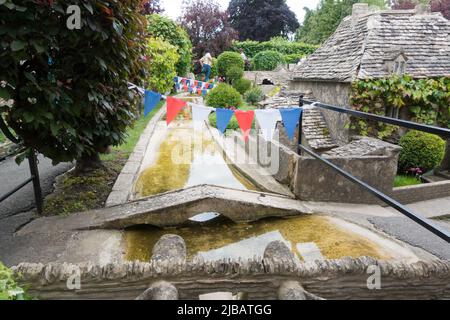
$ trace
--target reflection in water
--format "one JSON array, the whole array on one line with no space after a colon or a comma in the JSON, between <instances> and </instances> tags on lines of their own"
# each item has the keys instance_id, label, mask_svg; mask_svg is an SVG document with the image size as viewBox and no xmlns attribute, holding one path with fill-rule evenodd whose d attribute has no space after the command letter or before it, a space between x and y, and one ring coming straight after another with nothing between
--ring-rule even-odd
<instances>
[{"instance_id":1,"label":"reflection in water","mask_svg":"<svg viewBox=\"0 0 450 320\"><path fill-rule=\"evenodd\" d=\"M178 127L170 130L168 138L161 144L155 164L143 171L136 184L135 190L139 196L144 197L193 186L207 184L243 190L256 190L256 187L228 165L219 150L210 136L205 133L194 132L191 127Z\"/></svg>"},{"instance_id":2,"label":"reflection in water","mask_svg":"<svg viewBox=\"0 0 450 320\"><path fill-rule=\"evenodd\" d=\"M225 258L251 258L255 256L262 256L264 249L270 241L279 240L287 242L292 250L302 258L297 250L298 244L315 244L325 258L332 259L347 257L371 256L375 258L383 259L388 258L377 245L361 236L336 226L326 216L304 216L286 219L269 219L247 224L237 224L225 219L215 219L212 223L194 225L171 229L146 228L130 229L125 232L126 252L126 260L132 260L148 261L151 256L151 250L162 235L167 234L177 234L185 239L189 258L193 258L198 254L208 260L215 260Z\"/></svg>"}]
</instances>

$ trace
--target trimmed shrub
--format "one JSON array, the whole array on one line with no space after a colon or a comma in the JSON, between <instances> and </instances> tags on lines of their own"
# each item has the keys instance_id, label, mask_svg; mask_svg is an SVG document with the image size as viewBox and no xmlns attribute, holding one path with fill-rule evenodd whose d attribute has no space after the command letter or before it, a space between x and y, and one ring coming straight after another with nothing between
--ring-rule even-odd
<instances>
[{"instance_id":1,"label":"trimmed shrub","mask_svg":"<svg viewBox=\"0 0 450 320\"><path fill-rule=\"evenodd\" d=\"M283 57L286 63L289 64L296 64L306 55L302 54L290 54L288 55L284 55Z\"/></svg>"},{"instance_id":2,"label":"trimmed shrub","mask_svg":"<svg viewBox=\"0 0 450 320\"><path fill-rule=\"evenodd\" d=\"M245 93L245 98L246 102L252 105L253 105L259 102L263 99L263 95L262 90L258 87L253 87Z\"/></svg>"},{"instance_id":3,"label":"trimmed shrub","mask_svg":"<svg viewBox=\"0 0 450 320\"><path fill-rule=\"evenodd\" d=\"M239 93L243 95L251 88L252 84L253 83L249 80L244 78L241 78L233 82L233 86Z\"/></svg>"},{"instance_id":4,"label":"trimmed shrub","mask_svg":"<svg viewBox=\"0 0 450 320\"><path fill-rule=\"evenodd\" d=\"M149 76L148 83L149 88L157 92L163 93L163 94L171 90L173 86L173 80L176 75L177 77L176 67L179 57L177 52L177 48L169 43L158 38L150 38L148 41L148 48L147 52Z\"/></svg>"},{"instance_id":5,"label":"trimmed shrub","mask_svg":"<svg viewBox=\"0 0 450 320\"><path fill-rule=\"evenodd\" d=\"M285 63L283 56L279 52L273 51L264 51L259 53L254 57L254 58L252 62L254 70L268 71L272 71L273 70L280 64Z\"/></svg>"},{"instance_id":6,"label":"trimmed shrub","mask_svg":"<svg viewBox=\"0 0 450 320\"><path fill-rule=\"evenodd\" d=\"M236 67L240 68L244 71L244 62L242 58L239 53L227 51L219 55L217 63L218 70L219 76L226 76L227 70L231 68L232 67Z\"/></svg>"},{"instance_id":7,"label":"trimmed shrub","mask_svg":"<svg viewBox=\"0 0 450 320\"><path fill-rule=\"evenodd\" d=\"M403 149L400 154L399 161L399 172L406 172L412 168L420 168L423 172L427 172L439 166L444 158L446 142L438 136L431 134L413 130L409 132L401 138L399 144Z\"/></svg>"},{"instance_id":8,"label":"trimmed shrub","mask_svg":"<svg viewBox=\"0 0 450 320\"><path fill-rule=\"evenodd\" d=\"M221 84L217 85L214 89L210 91L206 97L206 104L211 107L218 108L227 108L234 107L239 108L242 104L242 98L239 92L231 86L222 82Z\"/></svg>"},{"instance_id":9,"label":"trimmed shrub","mask_svg":"<svg viewBox=\"0 0 450 320\"><path fill-rule=\"evenodd\" d=\"M244 70L238 67L234 66L233 66L226 71L226 77L228 82L232 84L233 83L238 80L242 78L244 74Z\"/></svg>"}]
</instances>

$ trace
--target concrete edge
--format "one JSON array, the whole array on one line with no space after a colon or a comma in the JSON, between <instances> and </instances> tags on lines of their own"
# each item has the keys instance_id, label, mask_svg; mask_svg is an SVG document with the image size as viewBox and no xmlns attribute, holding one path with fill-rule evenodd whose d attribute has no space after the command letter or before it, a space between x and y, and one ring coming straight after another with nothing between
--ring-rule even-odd
<instances>
[{"instance_id":1,"label":"concrete edge","mask_svg":"<svg viewBox=\"0 0 450 320\"><path fill-rule=\"evenodd\" d=\"M148 124L135 147L133 152L128 159L117 179L109 196L105 204L105 207L111 207L122 204L127 203L130 199L134 183L138 177L137 176L139 172L140 166L144 158L150 141L158 124L166 113L166 109L163 105L159 111L155 114Z\"/></svg>"}]
</instances>

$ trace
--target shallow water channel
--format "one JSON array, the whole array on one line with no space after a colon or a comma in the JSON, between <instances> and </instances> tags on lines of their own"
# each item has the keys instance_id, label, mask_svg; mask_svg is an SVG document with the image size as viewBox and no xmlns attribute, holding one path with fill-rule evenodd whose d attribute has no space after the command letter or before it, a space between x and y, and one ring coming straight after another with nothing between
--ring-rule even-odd
<instances>
[{"instance_id":1,"label":"shallow water channel","mask_svg":"<svg viewBox=\"0 0 450 320\"><path fill-rule=\"evenodd\" d=\"M179 125L169 130L166 137L160 145L158 153L154 162L140 174L135 187L135 191L139 197L145 197L188 187L206 184L232 188L242 190L258 190L255 186L235 169L228 164L222 153L213 140L209 133L205 131L201 132L195 131L189 126L181 126Z\"/></svg>"},{"instance_id":2,"label":"shallow water channel","mask_svg":"<svg viewBox=\"0 0 450 320\"><path fill-rule=\"evenodd\" d=\"M370 256L381 259L393 259L392 250L385 250L382 240L372 232L337 219L319 215L288 218L267 219L252 223L237 224L221 216L211 208L211 212L200 214L182 227L167 229L162 229L151 227L141 227L125 230L126 260L148 261L151 256L151 250L162 235L169 234L177 234L185 239L189 258L201 257L205 260L210 260L262 257L266 246L271 242L277 240L284 241L300 260L308 261L324 258L332 259L346 257ZM136 184L135 190L140 198L196 185L207 184L246 190L256 190L255 186L229 165L207 131L195 132L189 124L178 122L171 126L162 142L152 164L142 172Z\"/></svg>"}]
</instances>

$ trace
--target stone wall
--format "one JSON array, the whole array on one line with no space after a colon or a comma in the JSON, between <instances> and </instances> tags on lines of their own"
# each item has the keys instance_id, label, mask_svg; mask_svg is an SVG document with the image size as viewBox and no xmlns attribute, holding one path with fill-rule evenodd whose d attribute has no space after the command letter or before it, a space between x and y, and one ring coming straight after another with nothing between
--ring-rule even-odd
<instances>
[{"instance_id":1,"label":"stone wall","mask_svg":"<svg viewBox=\"0 0 450 320\"><path fill-rule=\"evenodd\" d=\"M309 96L312 96L314 100L324 103L344 107L349 106L349 99L351 87L350 83L330 82L298 81L290 81L290 89L305 93ZM344 144L348 142L349 138L349 134L348 129L345 129L346 125L348 122L348 116L340 113L328 110L322 109L323 116L324 116L333 139L339 144Z\"/></svg>"},{"instance_id":2,"label":"stone wall","mask_svg":"<svg viewBox=\"0 0 450 320\"><path fill-rule=\"evenodd\" d=\"M450 197L450 181L441 181L443 182L430 183L418 185L394 188L392 192L392 197L396 200L403 204L407 204L439 198Z\"/></svg>"},{"instance_id":3,"label":"stone wall","mask_svg":"<svg viewBox=\"0 0 450 320\"><path fill-rule=\"evenodd\" d=\"M281 138L281 143L276 141L270 142L279 152L279 171L273 177L281 183L289 185L290 189L299 199L307 201L326 201L350 203L380 203L376 198L354 183L348 180L320 161L308 156L299 156L293 149L291 145L286 146ZM397 164L400 148L376 139L368 138L360 138L344 146L333 149L323 154L325 158L365 182L390 195L397 170ZM267 143L263 138L259 136L259 143Z\"/></svg>"},{"instance_id":4,"label":"stone wall","mask_svg":"<svg viewBox=\"0 0 450 320\"><path fill-rule=\"evenodd\" d=\"M134 262L101 266L88 264L77 265L63 264L22 264L12 269L21 277L20 283L28 288L31 295L40 299L135 299L148 289L151 284L162 280L170 283L178 289L180 299L198 299L199 295L214 292L245 292L249 299L276 299L279 286L286 281L298 281L308 292L326 299L450 299L450 261L419 262L412 264L383 262L369 258L330 260L294 264L257 258L248 261L220 261L212 263L193 262L183 263L172 263L168 261L152 261L148 263ZM372 273L368 273L369 267L379 267L381 279L381 290L369 290L366 283ZM76 290L69 290L66 284L68 279L79 274L81 287Z\"/></svg>"}]
</instances>

